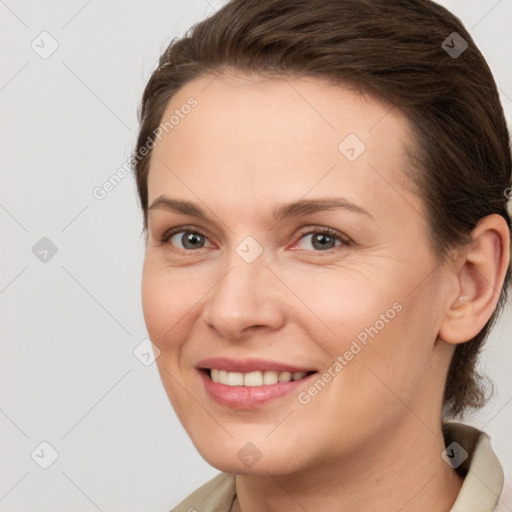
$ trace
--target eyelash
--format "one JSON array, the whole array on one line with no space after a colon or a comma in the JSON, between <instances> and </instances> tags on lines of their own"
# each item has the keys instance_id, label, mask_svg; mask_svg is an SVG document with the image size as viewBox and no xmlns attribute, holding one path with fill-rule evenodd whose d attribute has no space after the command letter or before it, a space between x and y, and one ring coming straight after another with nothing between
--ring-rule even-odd
<instances>
[{"instance_id":1,"label":"eyelash","mask_svg":"<svg viewBox=\"0 0 512 512\"><path fill-rule=\"evenodd\" d=\"M350 240L339 232L331 228L318 226L304 231L299 234L296 241L297 242L305 236L313 234L326 234L340 241L342 244L323 251L311 251L318 253L326 253L331 254L331 252L351 245L351 240ZM170 239L176 234L181 233L190 232L188 233L198 234L208 239L207 235L202 230L187 226L183 226L179 227L173 228L165 232L160 239L161 245L168 244ZM197 251L191 248L190 250L175 248L182 253L189 253ZM308 249L299 249L303 251ZM202 248L196 249L201 251Z\"/></svg>"}]
</instances>

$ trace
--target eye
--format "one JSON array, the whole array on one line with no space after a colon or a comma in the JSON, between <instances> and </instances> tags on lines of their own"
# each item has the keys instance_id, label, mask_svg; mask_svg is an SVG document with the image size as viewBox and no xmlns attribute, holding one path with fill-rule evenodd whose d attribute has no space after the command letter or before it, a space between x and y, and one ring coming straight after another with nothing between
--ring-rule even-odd
<instances>
[{"instance_id":1,"label":"eye","mask_svg":"<svg viewBox=\"0 0 512 512\"><path fill-rule=\"evenodd\" d=\"M313 252L327 252L340 246L345 247L350 245L350 240L345 236L339 232L330 228L322 227L316 227L300 233L298 244L300 249L306 250L317 249ZM188 252L205 248L208 241L207 236L199 229L180 226L182 227L173 228L165 232L160 239L161 243L170 245L184 252ZM303 243L309 238L309 242Z\"/></svg>"},{"instance_id":2,"label":"eye","mask_svg":"<svg viewBox=\"0 0 512 512\"><path fill-rule=\"evenodd\" d=\"M205 241L208 240L205 234L196 229L188 229L183 227L171 229L165 232L160 241L163 244L169 244L187 252L194 250L205 248Z\"/></svg>"},{"instance_id":3,"label":"eye","mask_svg":"<svg viewBox=\"0 0 512 512\"><path fill-rule=\"evenodd\" d=\"M301 234L299 240L300 245L302 241L310 239L306 242L306 247L302 246L301 249L309 250L312 247L319 250L317 252L327 252L337 247L350 245L350 241L348 238L337 231L330 228L322 228L318 227L302 233ZM336 241L338 241L339 245L336 245ZM308 244L311 247L307 247Z\"/></svg>"}]
</instances>

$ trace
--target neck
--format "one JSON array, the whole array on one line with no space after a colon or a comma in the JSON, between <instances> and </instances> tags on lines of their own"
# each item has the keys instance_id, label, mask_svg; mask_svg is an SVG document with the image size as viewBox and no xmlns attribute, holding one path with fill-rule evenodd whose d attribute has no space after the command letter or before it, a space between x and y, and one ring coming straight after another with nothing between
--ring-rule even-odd
<instances>
[{"instance_id":1,"label":"neck","mask_svg":"<svg viewBox=\"0 0 512 512\"><path fill-rule=\"evenodd\" d=\"M244 475L236 477L237 498L231 512L275 512L285 510L292 512L303 512L307 510L321 510L325 512L365 512L369 510L378 510L382 512L423 512L427 510L434 512L450 512L464 480L440 457L445 447L440 422L435 428L426 426L412 414L407 419L391 433L368 442L355 454L296 473L284 475Z\"/></svg>"}]
</instances>

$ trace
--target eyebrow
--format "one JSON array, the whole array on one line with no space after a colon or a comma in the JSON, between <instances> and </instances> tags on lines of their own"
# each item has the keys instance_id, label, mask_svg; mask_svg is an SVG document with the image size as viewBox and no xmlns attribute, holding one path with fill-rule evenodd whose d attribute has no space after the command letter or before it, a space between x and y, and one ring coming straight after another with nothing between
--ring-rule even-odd
<instances>
[{"instance_id":1,"label":"eyebrow","mask_svg":"<svg viewBox=\"0 0 512 512\"><path fill-rule=\"evenodd\" d=\"M374 217L364 208L343 198L337 197L332 198L328 198L309 199L311 200L304 199L292 202L279 204L274 209L271 217L274 222L278 222L286 218L303 216L313 214L318 212L336 209L344 209L364 215L375 221ZM162 195L155 200L148 209L148 211L157 210L165 210L192 216L205 220L209 220L207 214L198 206L192 202L185 200L172 199Z\"/></svg>"}]
</instances>

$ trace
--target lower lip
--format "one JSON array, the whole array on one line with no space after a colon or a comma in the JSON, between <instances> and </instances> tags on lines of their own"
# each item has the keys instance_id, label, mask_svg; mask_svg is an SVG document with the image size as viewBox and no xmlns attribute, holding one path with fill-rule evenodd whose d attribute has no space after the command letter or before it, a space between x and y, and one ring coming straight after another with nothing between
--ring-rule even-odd
<instances>
[{"instance_id":1,"label":"lower lip","mask_svg":"<svg viewBox=\"0 0 512 512\"><path fill-rule=\"evenodd\" d=\"M297 381L258 386L230 386L213 382L206 372L199 370L200 376L202 378L206 391L211 398L219 404L234 408L243 409L253 409L266 404L275 399L293 393L307 381L316 374L312 374Z\"/></svg>"}]
</instances>

